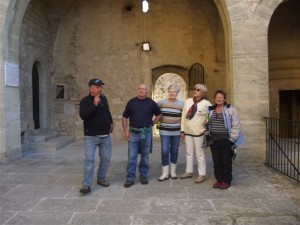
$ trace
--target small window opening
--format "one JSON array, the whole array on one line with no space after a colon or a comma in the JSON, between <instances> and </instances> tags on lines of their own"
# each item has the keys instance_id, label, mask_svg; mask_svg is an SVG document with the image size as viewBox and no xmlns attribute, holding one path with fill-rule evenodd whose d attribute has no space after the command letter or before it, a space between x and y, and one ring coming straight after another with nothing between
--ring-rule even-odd
<instances>
[{"instance_id":1,"label":"small window opening","mask_svg":"<svg viewBox=\"0 0 300 225\"><path fill-rule=\"evenodd\" d=\"M57 85L56 88L56 99L64 99L64 85Z\"/></svg>"}]
</instances>

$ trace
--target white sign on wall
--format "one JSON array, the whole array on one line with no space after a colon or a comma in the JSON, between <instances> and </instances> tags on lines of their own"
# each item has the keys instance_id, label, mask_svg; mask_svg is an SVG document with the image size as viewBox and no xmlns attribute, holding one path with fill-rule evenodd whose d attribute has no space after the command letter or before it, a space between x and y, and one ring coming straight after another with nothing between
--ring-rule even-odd
<instances>
[{"instance_id":1,"label":"white sign on wall","mask_svg":"<svg viewBox=\"0 0 300 225\"><path fill-rule=\"evenodd\" d=\"M15 87L19 87L19 65L17 64L5 62L5 86Z\"/></svg>"}]
</instances>

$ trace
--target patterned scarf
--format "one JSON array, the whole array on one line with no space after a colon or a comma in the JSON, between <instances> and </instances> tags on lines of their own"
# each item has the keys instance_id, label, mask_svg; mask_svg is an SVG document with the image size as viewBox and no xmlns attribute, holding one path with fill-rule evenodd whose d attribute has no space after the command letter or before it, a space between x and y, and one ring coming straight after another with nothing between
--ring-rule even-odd
<instances>
[{"instance_id":1,"label":"patterned scarf","mask_svg":"<svg viewBox=\"0 0 300 225\"><path fill-rule=\"evenodd\" d=\"M190 107L186 115L186 119L187 119L191 120L194 116L197 111L197 102L198 104L201 100L202 101L203 98L201 98L198 100L197 101L194 97L193 100L194 104Z\"/></svg>"}]
</instances>

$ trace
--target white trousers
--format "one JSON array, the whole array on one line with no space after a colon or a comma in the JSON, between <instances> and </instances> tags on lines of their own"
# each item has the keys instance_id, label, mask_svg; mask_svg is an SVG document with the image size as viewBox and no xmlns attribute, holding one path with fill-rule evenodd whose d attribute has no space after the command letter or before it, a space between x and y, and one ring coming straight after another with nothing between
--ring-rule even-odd
<instances>
[{"instance_id":1,"label":"white trousers","mask_svg":"<svg viewBox=\"0 0 300 225\"><path fill-rule=\"evenodd\" d=\"M201 147L203 143L204 139L204 135L200 136L201 137L196 137L185 135L186 155L186 172L189 173L193 173L193 160L194 150L195 148L196 157L198 164L198 174L201 176L205 176L206 174L206 160L204 152L204 149Z\"/></svg>"}]
</instances>

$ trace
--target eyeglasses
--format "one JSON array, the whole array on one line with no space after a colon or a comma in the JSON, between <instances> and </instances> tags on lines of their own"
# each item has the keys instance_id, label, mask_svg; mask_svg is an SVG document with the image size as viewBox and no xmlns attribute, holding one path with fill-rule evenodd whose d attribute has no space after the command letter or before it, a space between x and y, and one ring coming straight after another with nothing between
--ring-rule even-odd
<instances>
[{"instance_id":1,"label":"eyeglasses","mask_svg":"<svg viewBox=\"0 0 300 225\"><path fill-rule=\"evenodd\" d=\"M200 89L196 88L194 88L194 91L202 91Z\"/></svg>"}]
</instances>

